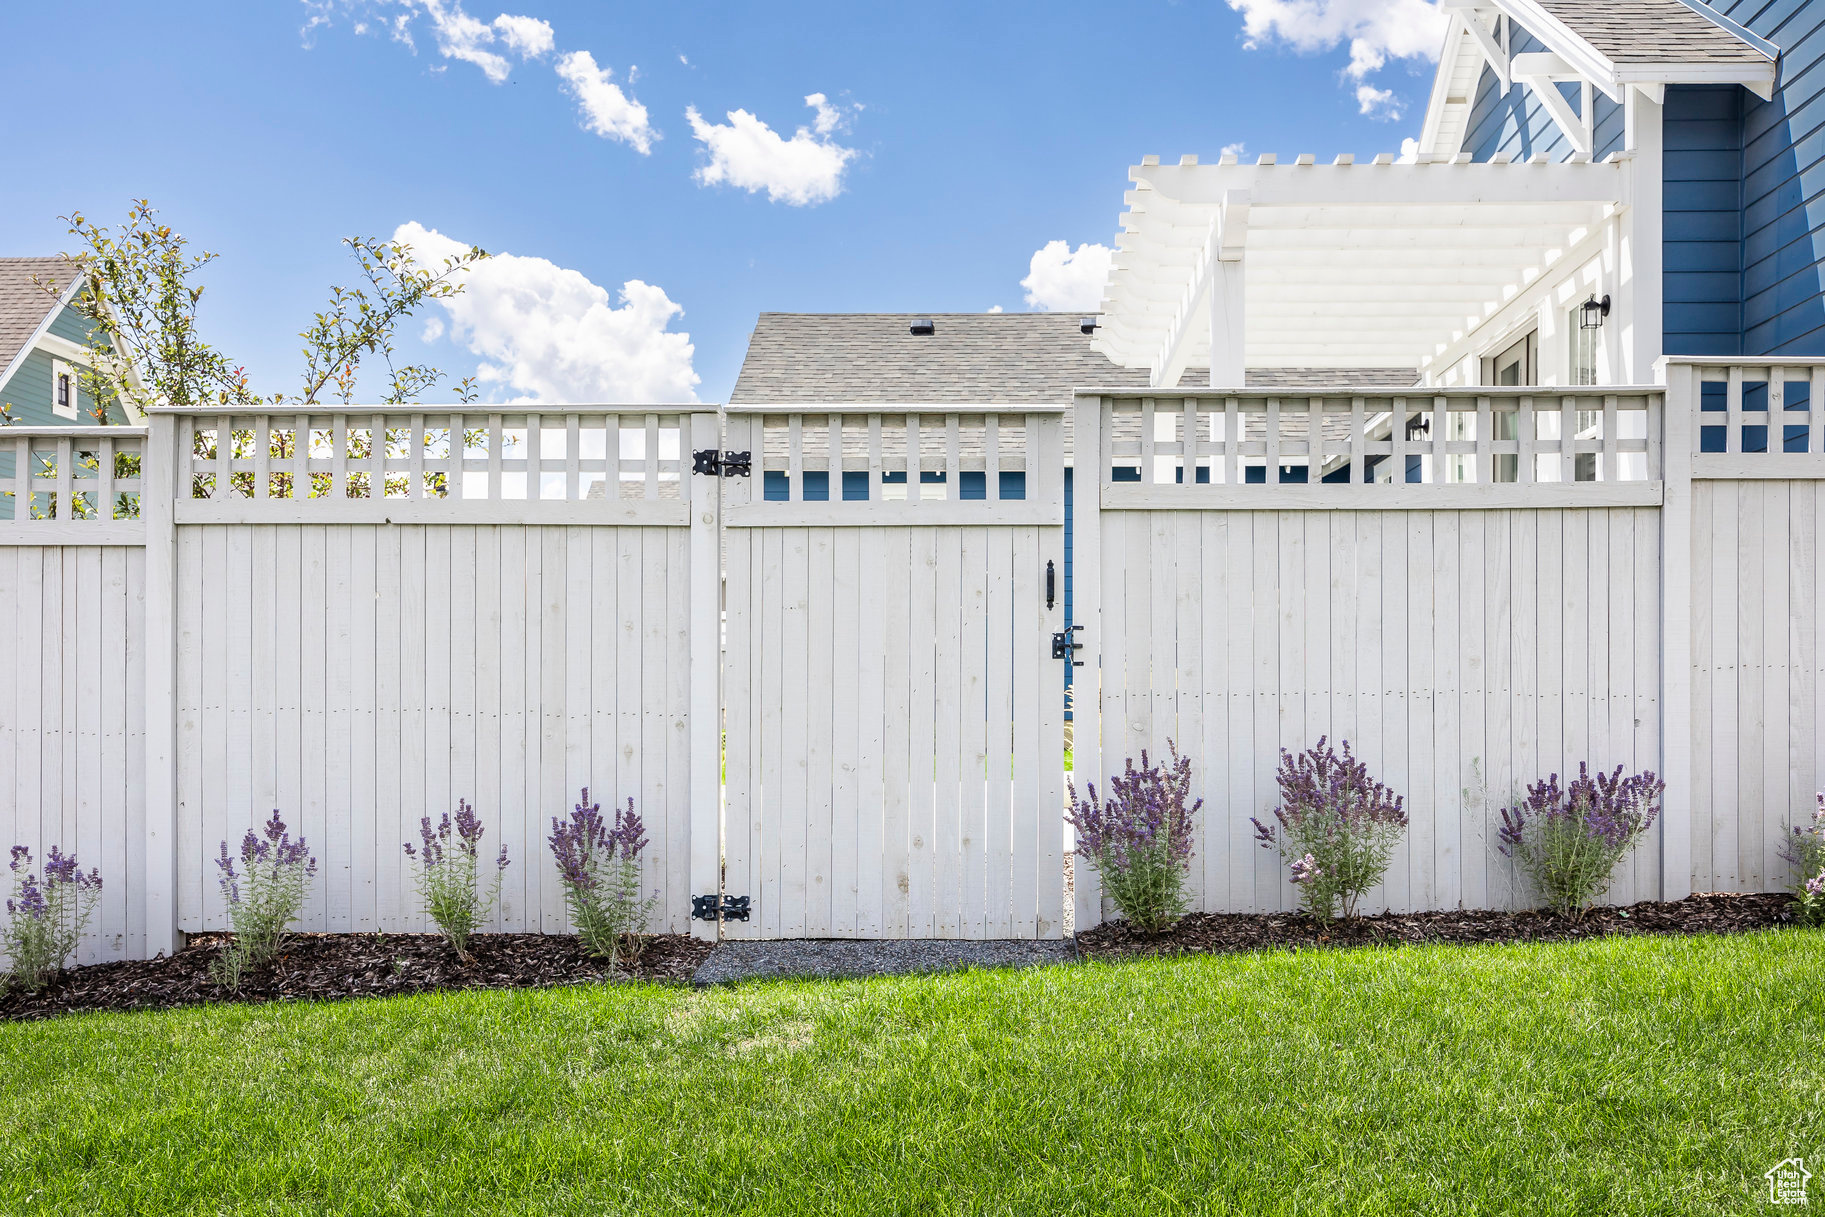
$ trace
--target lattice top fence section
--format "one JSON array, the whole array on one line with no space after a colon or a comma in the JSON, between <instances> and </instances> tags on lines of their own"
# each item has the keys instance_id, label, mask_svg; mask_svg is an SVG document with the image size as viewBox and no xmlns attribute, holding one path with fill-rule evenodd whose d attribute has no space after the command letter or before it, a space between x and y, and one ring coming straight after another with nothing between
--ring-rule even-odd
<instances>
[{"instance_id":1,"label":"lattice top fence section","mask_svg":"<svg viewBox=\"0 0 1825 1217\"><path fill-rule=\"evenodd\" d=\"M689 410L626 412L603 408L521 409L504 411L428 411L356 410L286 414L188 413L178 419L179 498L217 502L288 500L307 510L311 500L472 501L529 503L688 500L690 495Z\"/></svg>"},{"instance_id":2,"label":"lattice top fence section","mask_svg":"<svg viewBox=\"0 0 1825 1217\"><path fill-rule=\"evenodd\" d=\"M1662 392L1657 389L1477 389L1366 394L1235 393L1103 396L1100 469L1105 486L1211 487L1257 488L1336 485L1479 486L1657 482L1662 476Z\"/></svg>"},{"instance_id":3,"label":"lattice top fence section","mask_svg":"<svg viewBox=\"0 0 1825 1217\"><path fill-rule=\"evenodd\" d=\"M871 523L1062 522L1062 411L1020 407L971 409L943 406L834 410L827 406L730 412L725 442L729 450L747 453L752 463L752 479L737 479L728 518L730 523Z\"/></svg>"},{"instance_id":4,"label":"lattice top fence section","mask_svg":"<svg viewBox=\"0 0 1825 1217\"><path fill-rule=\"evenodd\" d=\"M1825 476L1825 360L1710 358L1669 360L1669 385L1691 420L1692 476L1703 478L1813 478Z\"/></svg>"},{"instance_id":5,"label":"lattice top fence section","mask_svg":"<svg viewBox=\"0 0 1825 1217\"><path fill-rule=\"evenodd\" d=\"M78 524L139 519L142 460L147 439L144 428L110 427L59 427L31 428L15 426L0 430L0 520L25 525L64 522Z\"/></svg>"}]
</instances>

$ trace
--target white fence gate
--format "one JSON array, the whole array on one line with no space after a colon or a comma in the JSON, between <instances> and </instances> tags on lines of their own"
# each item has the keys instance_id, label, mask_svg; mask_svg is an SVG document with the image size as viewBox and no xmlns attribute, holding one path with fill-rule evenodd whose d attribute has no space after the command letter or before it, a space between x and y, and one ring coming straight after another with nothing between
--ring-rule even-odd
<instances>
[{"instance_id":1,"label":"white fence gate","mask_svg":"<svg viewBox=\"0 0 1825 1217\"><path fill-rule=\"evenodd\" d=\"M753 920L726 922L725 934L749 937L1059 937L1063 928L1062 853L1063 683L1049 640L1063 625L1063 467L1060 413L1027 410L960 412L907 408L901 413L732 412L726 447L753 454L754 477L729 479L725 492L727 555L725 894L752 900Z\"/></svg>"}]
</instances>

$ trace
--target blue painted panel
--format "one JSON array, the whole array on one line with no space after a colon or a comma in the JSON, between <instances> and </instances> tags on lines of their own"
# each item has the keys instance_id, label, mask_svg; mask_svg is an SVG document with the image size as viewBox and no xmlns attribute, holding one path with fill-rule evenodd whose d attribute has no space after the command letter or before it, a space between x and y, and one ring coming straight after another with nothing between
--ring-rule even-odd
<instances>
[{"instance_id":1,"label":"blue painted panel","mask_svg":"<svg viewBox=\"0 0 1825 1217\"><path fill-rule=\"evenodd\" d=\"M1804 0L1718 0L1711 6L1782 49L1775 96L1765 102L1741 89L1743 165L1741 354L1825 355L1825 287L1818 269L1825 251L1825 116L1825 14Z\"/></svg>"},{"instance_id":2,"label":"blue painted panel","mask_svg":"<svg viewBox=\"0 0 1825 1217\"><path fill-rule=\"evenodd\" d=\"M1668 88L1664 115L1663 326L1665 348L1669 353L1725 355L1741 353L1741 134L1739 88L1723 88Z\"/></svg>"}]
</instances>

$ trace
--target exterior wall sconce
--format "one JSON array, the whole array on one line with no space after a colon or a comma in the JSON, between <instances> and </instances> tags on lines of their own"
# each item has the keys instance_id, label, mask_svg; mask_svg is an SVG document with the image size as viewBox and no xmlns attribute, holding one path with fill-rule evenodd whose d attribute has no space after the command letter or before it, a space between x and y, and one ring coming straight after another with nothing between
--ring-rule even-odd
<instances>
[{"instance_id":1,"label":"exterior wall sconce","mask_svg":"<svg viewBox=\"0 0 1825 1217\"><path fill-rule=\"evenodd\" d=\"M1580 309L1580 328L1586 330L1600 329L1611 310L1611 297L1606 294L1599 299L1594 296L1583 303Z\"/></svg>"}]
</instances>

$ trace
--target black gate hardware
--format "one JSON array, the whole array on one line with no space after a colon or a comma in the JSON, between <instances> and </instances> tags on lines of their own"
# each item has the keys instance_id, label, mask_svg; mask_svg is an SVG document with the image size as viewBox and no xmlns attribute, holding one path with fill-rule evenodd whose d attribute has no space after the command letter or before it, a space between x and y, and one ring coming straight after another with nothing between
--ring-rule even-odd
<instances>
[{"instance_id":1,"label":"black gate hardware","mask_svg":"<svg viewBox=\"0 0 1825 1217\"><path fill-rule=\"evenodd\" d=\"M693 452L693 473L712 476L733 477L751 477L751 452L738 452L729 451L720 453L715 449L706 449Z\"/></svg>"},{"instance_id":2,"label":"black gate hardware","mask_svg":"<svg viewBox=\"0 0 1825 1217\"><path fill-rule=\"evenodd\" d=\"M1046 564L1046 607L1048 611L1054 609L1055 566L1053 560L1048 560Z\"/></svg>"},{"instance_id":3,"label":"black gate hardware","mask_svg":"<svg viewBox=\"0 0 1825 1217\"><path fill-rule=\"evenodd\" d=\"M1074 660L1075 651L1082 649L1083 644L1075 641L1072 635L1084 628L1081 624L1070 626L1067 631L1057 632L1052 635L1052 645L1051 658L1069 661L1071 666L1083 666L1082 661Z\"/></svg>"},{"instance_id":4,"label":"black gate hardware","mask_svg":"<svg viewBox=\"0 0 1825 1217\"><path fill-rule=\"evenodd\" d=\"M715 922L719 916L726 921L748 921L750 914L750 897L717 896L713 895L692 896L692 918Z\"/></svg>"}]
</instances>

